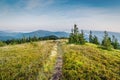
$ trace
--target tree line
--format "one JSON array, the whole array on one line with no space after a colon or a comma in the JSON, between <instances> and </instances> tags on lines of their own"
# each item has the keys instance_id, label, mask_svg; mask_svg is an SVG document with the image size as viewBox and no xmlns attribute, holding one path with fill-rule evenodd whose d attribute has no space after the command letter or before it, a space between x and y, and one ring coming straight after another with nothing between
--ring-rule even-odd
<instances>
[{"instance_id":1,"label":"tree line","mask_svg":"<svg viewBox=\"0 0 120 80\"><path fill-rule=\"evenodd\" d=\"M120 45L117 39L113 34L112 38L111 40L111 36L110 38L107 31L104 31L104 36L102 42L100 43L97 36L95 34L93 37L92 31L90 31L89 36L89 43L91 43L96 44L102 46L100 47L107 50L111 50L112 48L116 49L120 49ZM82 29L80 33L79 30L76 24L75 24L73 29L71 31L69 38L69 43L80 44L82 45L86 43L87 42L88 42L84 37L84 33Z\"/></svg>"},{"instance_id":2,"label":"tree line","mask_svg":"<svg viewBox=\"0 0 120 80\"><path fill-rule=\"evenodd\" d=\"M49 40L53 40L60 39L56 36L52 35L51 36L39 37L36 36L32 37L27 37L23 36L23 38L19 39L13 39L4 41L0 41L0 46L11 45L16 44L20 44L30 42L36 41Z\"/></svg>"}]
</instances>

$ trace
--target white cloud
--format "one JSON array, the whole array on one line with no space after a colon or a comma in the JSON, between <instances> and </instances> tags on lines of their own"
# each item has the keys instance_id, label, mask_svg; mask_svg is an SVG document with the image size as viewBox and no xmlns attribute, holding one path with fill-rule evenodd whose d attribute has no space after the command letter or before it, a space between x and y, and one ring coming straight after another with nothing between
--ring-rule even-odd
<instances>
[{"instance_id":1,"label":"white cloud","mask_svg":"<svg viewBox=\"0 0 120 80\"><path fill-rule=\"evenodd\" d=\"M119 24L120 18L120 11L117 11L117 9L105 8L100 8L86 7L82 6L74 9L69 9L65 11L64 9L60 10L52 10L48 13L44 13L44 15L37 15L37 16L33 14L25 13L17 15L11 15L9 14L0 19L0 30L4 30L19 31L31 31L41 29L47 30L64 31L70 31L73 26L74 23L78 24L79 29L99 30L103 30L112 31L120 32L120 22ZM29 3L28 1L24 3L26 4L25 9L29 10L38 7L42 8L43 7L53 4L55 2L52 0L46 0L48 1L42 0L29 0Z\"/></svg>"},{"instance_id":2,"label":"white cloud","mask_svg":"<svg viewBox=\"0 0 120 80\"><path fill-rule=\"evenodd\" d=\"M117 9L111 9L99 8L95 8L89 7L91 8L85 7L81 7L83 8L79 8L69 11L64 15L67 15L68 20L66 19L68 22L69 23L75 24L74 23L78 24L80 29L84 29L95 30L100 30L115 31L120 32L120 28L119 24L120 26L119 20L120 22L120 14L119 14L120 12L118 11L115 10Z\"/></svg>"},{"instance_id":3,"label":"white cloud","mask_svg":"<svg viewBox=\"0 0 120 80\"><path fill-rule=\"evenodd\" d=\"M55 0L29 0L25 1L25 9L29 10L37 8L45 7L50 5L55 2L53 1Z\"/></svg>"}]
</instances>

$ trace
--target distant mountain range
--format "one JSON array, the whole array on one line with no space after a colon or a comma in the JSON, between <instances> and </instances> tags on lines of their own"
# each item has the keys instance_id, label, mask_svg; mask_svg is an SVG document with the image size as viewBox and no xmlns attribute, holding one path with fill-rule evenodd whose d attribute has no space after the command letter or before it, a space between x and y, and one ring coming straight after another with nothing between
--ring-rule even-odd
<instances>
[{"instance_id":1,"label":"distant mountain range","mask_svg":"<svg viewBox=\"0 0 120 80\"><path fill-rule=\"evenodd\" d=\"M59 37L59 38L62 37L68 37L69 35L69 33L63 32L54 32L42 30L37 30L39 31L35 31L27 33L22 33L12 32L8 32L0 31L0 40L6 40L10 39L8 40L13 39L18 39L24 37L22 36L27 37L35 37L33 36L42 37L49 36L53 35Z\"/></svg>"},{"instance_id":2,"label":"distant mountain range","mask_svg":"<svg viewBox=\"0 0 120 80\"><path fill-rule=\"evenodd\" d=\"M23 36L27 37L31 37L35 36L40 37L50 36L53 35L59 37L69 37L69 33L65 32L55 32L43 30L38 30L36 31L35 31L27 33L22 33L18 32L20 33L14 32L8 32L0 31L0 40L6 40L10 39L8 40L13 39L18 39L23 37ZM99 41L102 41L104 35L104 31L92 31L94 36L95 34L99 39ZM114 32L108 32L109 35L112 39L112 35L114 35L118 40L120 43L120 33ZM88 30L84 30L86 40L88 40L89 36L89 31Z\"/></svg>"}]
</instances>

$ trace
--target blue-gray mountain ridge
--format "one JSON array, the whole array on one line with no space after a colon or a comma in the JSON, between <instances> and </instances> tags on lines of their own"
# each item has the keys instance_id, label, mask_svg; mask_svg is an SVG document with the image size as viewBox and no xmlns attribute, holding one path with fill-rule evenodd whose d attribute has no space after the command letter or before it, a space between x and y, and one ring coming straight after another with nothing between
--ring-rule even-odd
<instances>
[{"instance_id":1,"label":"blue-gray mountain ridge","mask_svg":"<svg viewBox=\"0 0 120 80\"><path fill-rule=\"evenodd\" d=\"M62 37L69 37L69 35L70 33L65 32L61 32L57 31L59 32L55 32L44 30L38 30L36 31L31 32L27 33L15 32L10 32L0 31L0 40L4 40L17 39L24 37L35 37L33 36L42 37L49 36L53 35L59 37L59 38ZM104 35L104 31L92 31L94 37L95 34L99 39L99 41L102 41ZM120 43L120 33L116 32L108 32L109 35L112 39L112 35L114 35L118 40ZM86 40L88 40L89 36L89 30L84 30L84 32Z\"/></svg>"}]
</instances>

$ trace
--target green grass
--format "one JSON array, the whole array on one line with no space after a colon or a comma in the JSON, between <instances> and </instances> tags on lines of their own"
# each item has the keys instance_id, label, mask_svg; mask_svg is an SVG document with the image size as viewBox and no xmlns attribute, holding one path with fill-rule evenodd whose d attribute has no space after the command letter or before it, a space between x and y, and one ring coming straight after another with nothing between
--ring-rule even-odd
<instances>
[{"instance_id":1,"label":"green grass","mask_svg":"<svg viewBox=\"0 0 120 80\"><path fill-rule=\"evenodd\" d=\"M51 51L53 48L53 46L57 43L55 43L52 41L43 41L39 42L34 42L22 44L16 45L12 45L1 47L0 48L0 80L46 80L51 77L52 71L53 71L53 67L52 67L55 63L55 57L51 59L50 58L49 56L51 55ZM50 67L45 67L45 65L47 65L51 67L47 72L45 70ZM40 76L44 76L45 77L40 77ZM48 63L49 60L49 65Z\"/></svg>"},{"instance_id":2,"label":"green grass","mask_svg":"<svg viewBox=\"0 0 120 80\"><path fill-rule=\"evenodd\" d=\"M0 80L49 80L51 77L53 73L56 61L57 53L57 48L56 43L55 41L51 41L47 40L49 41L44 41L27 43L23 44L15 45L10 45L2 47L0 47ZM61 45L64 53L63 54L63 66L62 68L63 76L62 80L120 80L120 50L118 50L112 49L111 51L105 50L104 50L97 45L89 43L84 44L86 45L82 45L66 44L68 40L60 40Z\"/></svg>"},{"instance_id":3,"label":"green grass","mask_svg":"<svg viewBox=\"0 0 120 80\"><path fill-rule=\"evenodd\" d=\"M64 51L63 60L63 80L120 80L120 50L114 50L114 49L110 51L104 50L100 48L99 47L99 46L93 44L87 43L84 45L80 45L68 44L64 44L63 47Z\"/></svg>"}]
</instances>

